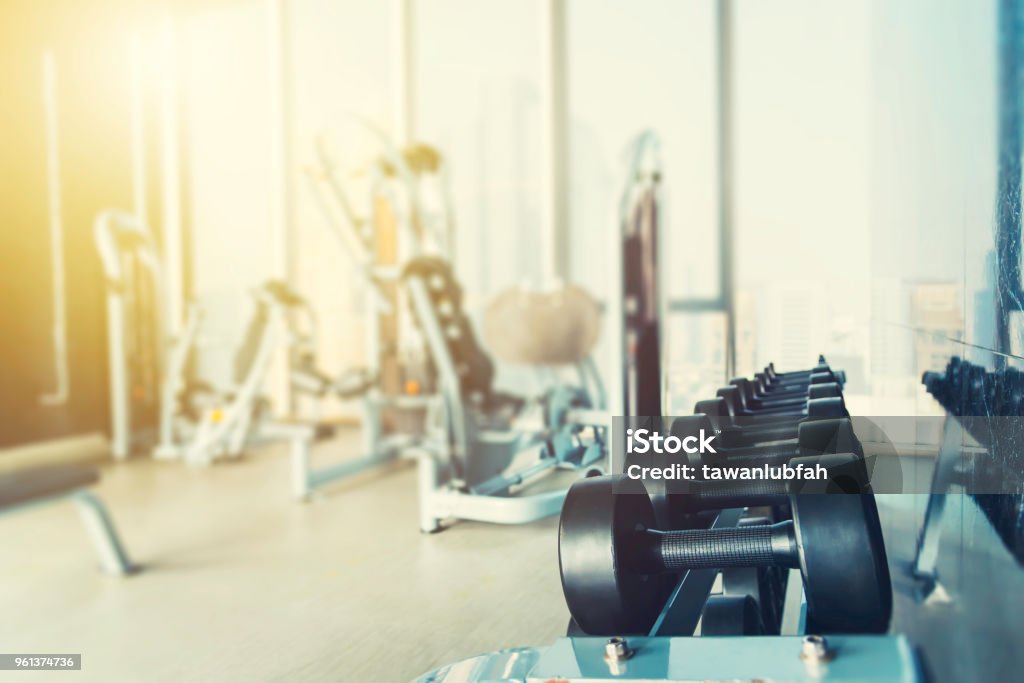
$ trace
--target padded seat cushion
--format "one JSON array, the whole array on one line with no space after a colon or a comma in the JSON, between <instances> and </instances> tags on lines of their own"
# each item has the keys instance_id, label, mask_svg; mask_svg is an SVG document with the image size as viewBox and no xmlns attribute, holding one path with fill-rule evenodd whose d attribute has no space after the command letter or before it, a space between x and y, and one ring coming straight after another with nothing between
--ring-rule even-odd
<instances>
[{"instance_id":1,"label":"padded seat cushion","mask_svg":"<svg viewBox=\"0 0 1024 683\"><path fill-rule=\"evenodd\" d=\"M567 285L551 291L538 292L515 288L503 291L494 298L485 311L483 330L487 346L494 355L506 362L540 366L568 365L580 362L590 354L599 336L601 323L599 306L587 292L575 285Z\"/></svg>"},{"instance_id":2,"label":"padded seat cushion","mask_svg":"<svg viewBox=\"0 0 1024 683\"><path fill-rule=\"evenodd\" d=\"M76 465L55 465L34 467L10 472L0 473L0 510L47 497L66 493L96 483L99 479L99 474L96 468Z\"/></svg>"}]
</instances>

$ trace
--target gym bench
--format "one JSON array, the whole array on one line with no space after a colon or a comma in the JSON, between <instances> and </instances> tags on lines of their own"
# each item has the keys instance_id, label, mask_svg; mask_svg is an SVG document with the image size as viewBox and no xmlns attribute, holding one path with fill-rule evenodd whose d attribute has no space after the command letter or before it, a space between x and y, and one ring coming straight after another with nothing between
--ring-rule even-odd
<instances>
[{"instance_id":1,"label":"gym bench","mask_svg":"<svg viewBox=\"0 0 1024 683\"><path fill-rule=\"evenodd\" d=\"M96 468L80 466L41 466L0 474L0 514L13 512L44 504L60 502L69 499L75 500L87 532L100 559L100 565L104 572L112 575L125 576L138 570L128 557L105 505L100 498L88 489L100 479Z\"/></svg>"}]
</instances>

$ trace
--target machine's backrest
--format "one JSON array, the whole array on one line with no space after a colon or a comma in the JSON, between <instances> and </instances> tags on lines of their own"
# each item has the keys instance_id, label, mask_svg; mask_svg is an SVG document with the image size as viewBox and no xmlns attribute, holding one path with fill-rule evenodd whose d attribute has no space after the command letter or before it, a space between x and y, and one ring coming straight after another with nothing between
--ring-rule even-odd
<instances>
[{"instance_id":1,"label":"machine's backrest","mask_svg":"<svg viewBox=\"0 0 1024 683\"><path fill-rule=\"evenodd\" d=\"M422 311L414 308L417 321L421 328L436 327L444 343L444 349L430 345L435 364L439 366L443 364L437 356L445 352L456 375L462 395L488 402L493 391L494 366L490 357L478 342L470 320L462 309L462 291L448 262L438 257L426 256L414 259L404 270L404 278L421 282L429 303L429 311Z\"/></svg>"}]
</instances>

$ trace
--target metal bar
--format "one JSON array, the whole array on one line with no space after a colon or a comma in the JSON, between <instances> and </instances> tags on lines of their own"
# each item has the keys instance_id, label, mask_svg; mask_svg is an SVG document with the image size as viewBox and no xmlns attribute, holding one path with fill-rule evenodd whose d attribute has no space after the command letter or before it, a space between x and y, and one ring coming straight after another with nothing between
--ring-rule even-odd
<instances>
[{"instance_id":1,"label":"metal bar","mask_svg":"<svg viewBox=\"0 0 1024 683\"><path fill-rule=\"evenodd\" d=\"M365 454L354 459L321 468L312 469L310 456L313 439L311 434L307 436L297 433L291 437L291 449L293 492L296 498L306 501L314 490L327 484L350 477L394 459L399 455L401 448L397 444L393 447L380 447L375 451L369 451Z\"/></svg>"},{"instance_id":2,"label":"metal bar","mask_svg":"<svg viewBox=\"0 0 1024 683\"><path fill-rule=\"evenodd\" d=\"M367 455L355 460L319 469L310 470L308 480L311 490L332 482L344 479L377 466L386 460L398 454L391 453L384 456L375 454Z\"/></svg>"},{"instance_id":3,"label":"metal bar","mask_svg":"<svg viewBox=\"0 0 1024 683\"><path fill-rule=\"evenodd\" d=\"M70 392L70 380L68 358L65 272L64 253L64 230L62 221L57 96L56 89L56 70L54 54L48 50L43 54L43 90L47 163L47 191L51 250L53 318L51 332L56 385L54 391L40 396L40 403L47 406L57 406L67 403Z\"/></svg>"},{"instance_id":4,"label":"metal bar","mask_svg":"<svg viewBox=\"0 0 1024 683\"><path fill-rule=\"evenodd\" d=\"M553 457L546 457L524 469L509 475L499 475L473 487L472 491L473 495L486 496L504 496L509 495L512 487L521 485L533 478L549 472L558 465L558 461Z\"/></svg>"},{"instance_id":5,"label":"metal bar","mask_svg":"<svg viewBox=\"0 0 1024 683\"><path fill-rule=\"evenodd\" d=\"M438 462L437 454L425 448L413 453L417 456L417 487L419 508L420 530L425 533L432 533L440 530L443 517L434 509L433 497L441 483L442 468Z\"/></svg>"},{"instance_id":6,"label":"metal bar","mask_svg":"<svg viewBox=\"0 0 1024 683\"><path fill-rule=\"evenodd\" d=\"M431 516L439 519L452 518L501 524L524 524L558 514L561 509L566 494L564 490L509 497L475 495L449 490L435 490L429 496L429 508Z\"/></svg>"},{"instance_id":7,"label":"metal bar","mask_svg":"<svg viewBox=\"0 0 1024 683\"><path fill-rule=\"evenodd\" d=\"M93 225L94 239L105 275L108 325L108 350L112 430L111 437L114 458L119 460L127 457L131 451L132 409L133 399L130 388L133 382L127 356L127 334L126 289L134 285L124 267L123 259L125 246L124 235L132 237L127 242L138 263L150 271L155 289L156 307L156 335L161 351L157 355L157 373L162 383L166 381L168 368L163 348L167 341L165 334L167 327L166 281L163 266L154 240L146 225L136 216L119 210L106 210L97 215Z\"/></svg>"},{"instance_id":8,"label":"metal bar","mask_svg":"<svg viewBox=\"0 0 1024 683\"><path fill-rule=\"evenodd\" d=\"M956 476L957 465L961 460L964 439L963 428L959 420L951 416L946 416L944 423L942 438L934 469L930 493L921 530L918 539L916 553L911 573L921 584L920 597L927 597L935 586L937 579L937 563L942 532L942 523L947 493Z\"/></svg>"},{"instance_id":9,"label":"metal bar","mask_svg":"<svg viewBox=\"0 0 1024 683\"><path fill-rule=\"evenodd\" d=\"M783 600L783 611L780 626L780 635L801 635L805 632L806 616L806 601L804 596L802 575L799 569L790 569L786 576Z\"/></svg>"},{"instance_id":10,"label":"metal bar","mask_svg":"<svg viewBox=\"0 0 1024 683\"><path fill-rule=\"evenodd\" d=\"M88 533L100 558L101 566L106 573L122 576L133 573L136 569L129 558L104 503L92 493L86 490L79 490L73 494Z\"/></svg>"},{"instance_id":11,"label":"metal bar","mask_svg":"<svg viewBox=\"0 0 1024 683\"><path fill-rule=\"evenodd\" d=\"M412 0L394 0L393 46L395 51L393 62L395 66L393 77L394 114L393 127L393 134L397 147L403 148L415 139L416 102L417 94L415 72L415 14Z\"/></svg>"},{"instance_id":12,"label":"metal bar","mask_svg":"<svg viewBox=\"0 0 1024 683\"><path fill-rule=\"evenodd\" d=\"M548 285L568 275L568 253L569 225L567 148L568 144L567 101L567 61L565 45L566 25L566 4L564 0L544 0L542 16L541 136L542 164L541 200L542 212L541 248L543 256L543 275Z\"/></svg>"},{"instance_id":13,"label":"metal bar","mask_svg":"<svg viewBox=\"0 0 1024 683\"><path fill-rule=\"evenodd\" d=\"M718 41L718 106L719 118L718 141L718 155L720 294L726 316L726 377L734 377L736 356L735 341L735 329L733 255L733 103L732 99L733 79L732 12L732 0L719 0L717 19Z\"/></svg>"}]
</instances>

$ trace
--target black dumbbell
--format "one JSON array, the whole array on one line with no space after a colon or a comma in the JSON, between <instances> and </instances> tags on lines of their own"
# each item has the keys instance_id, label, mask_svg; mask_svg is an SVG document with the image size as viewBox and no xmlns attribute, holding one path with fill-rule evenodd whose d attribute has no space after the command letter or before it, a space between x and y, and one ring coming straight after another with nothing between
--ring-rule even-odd
<instances>
[{"instance_id":1,"label":"black dumbbell","mask_svg":"<svg viewBox=\"0 0 1024 683\"><path fill-rule=\"evenodd\" d=\"M800 424L822 419L837 419L830 416L799 416L783 419L773 416L767 420L760 417L734 417L725 398L717 396L713 399L702 400L696 403L693 410L694 414L702 413L707 415L717 435L716 441L727 447L739 447L762 441L772 441L797 438Z\"/></svg>"},{"instance_id":2,"label":"black dumbbell","mask_svg":"<svg viewBox=\"0 0 1024 683\"><path fill-rule=\"evenodd\" d=\"M845 384L845 372L833 370L826 365L817 367L809 371L805 375L783 378L776 375L767 367L763 372L753 374L754 379L763 391L774 392L794 390L813 383L830 382L838 382L841 386Z\"/></svg>"},{"instance_id":3,"label":"black dumbbell","mask_svg":"<svg viewBox=\"0 0 1024 683\"><path fill-rule=\"evenodd\" d=\"M828 375L833 378L829 381L836 381L844 385L846 377L844 371L833 369L827 364L820 364L810 369L789 374L779 374L774 371L774 366L770 364L753 376L762 378L765 385L772 387L784 387L810 383L810 379L817 375Z\"/></svg>"},{"instance_id":4,"label":"black dumbbell","mask_svg":"<svg viewBox=\"0 0 1024 683\"><path fill-rule=\"evenodd\" d=\"M579 480L570 488L562 510L559 533L559 557L563 590L571 615L585 632L592 635L647 634L675 586L677 575L688 570L751 567L800 568L807 602L807 630L819 633L878 633L887 630L891 614L892 595L882 535L872 495L803 495L790 497L793 520L765 526L691 530L658 530L653 509L643 483L625 477L606 476Z\"/></svg>"},{"instance_id":5,"label":"black dumbbell","mask_svg":"<svg viewBox=\"0 0 1024 683\"><path fill-rule=\"evenodd\" d=\"M742 377L731 380L729 385L741 388L743 397L752 402L747 408L753 408L758 404L779 404L804 400L810 397L815 398L834 396L842 396L842 386L831 373L812 374L812 379L809 383L774 389L764 390L758 381Z\"/></svg>"},{"instance_id":6,"label":"black dumbbell","mask_svg":"<svg viewBox=\"0 0 1024 683\"><path fill-rule=\"evenodd\" d=\"M790 438L766 440L758 437L756 431L746 434L746 440L734 435L731 443L719 442L719 436L715 437L713 444L716 453L692 454L691 465L732 463L740 459L774 463L798 457L841 452L850 452L863 455L861 445L854 432L850 418L807 421L797 424L794 436ZM701 434L707 435L716 432L712 422L706 413L676 418L671 425L671 434L682 442L689 437L695 437L699 440Z\"/></svg>"},{"instance_id":7,"label":"black dumbbell","mask_svg":"<svg viewBox=\"0 0 1024 683\"><path fill-rule=\"evenodd\" d=\"M725 399L730 415L737 417L759 417L765 422L796 417L849 417L842 396L835 396L820 398L808 398L793 405L763 409L747 407L745 398L740 388L736 386L722 387L717 392L717 396Z\"/></svg>"},{"instance_id":8,"label":"black dumbbell","mask_svg":"<svg viewBox=\"0 0 1024 683\"><path fill-rule=\"evenodd\" d=\"M737 378L730 381L730 385L739 388L743 407L748 410L758 410L800 407L809 399L837 397L842 397L842 387L836 382L822 382L809 385L797 391L779 393L763 394L757 388L754 382L746 378Z\"/></svg>"},{"instance_id":9,"label":"black dumbbell","mask_svg":"<svg viewBox=\"0 0 1024 683\"><path fill-rule=\"evenodd\" d=\"M715 433L715 445L724 450L755 448L772 441L776 448L800 443L805 454L837 452L834 448L838 440L840 450L853 448L859 453L859 444L853 432L852 422L849 417L823 418L812 419L799 418L762 424L758 418L729 418L723 420L706 413L697 414L680 418L673 422L673 433L681 438L702 431L706 434Z\"/></svg>"},{"instance_id":10,"label":"black dumbbell","mask_svg":"<svg viewBox=\"0 0 1024 683\"><path fill-rule=\"evenodd\" d=\"M773 506L785 505L785 496L803 491L823 492L829 490L851 493L870 492L870 464L865 461L862 449L849 420L829 420L802 424L798 438L735 449L715 447L716 453L690 454L649 454L627 453L623 472L628 476L642 479L651 498L660 524L667 525L679 524L686 516L700 512L742 506L745 500L756 496L759 500L746 505ZM795 469L803 467L811 469L819 463L828 469L828 481L739 480L735 479L699 481L663 477L665 471L675 472L672 466L684 458L687 465L698 469L705 465L716 468L731 467L788 466ZM710 433L710 422L704 414L678 418L673 422L671 433L682 442L687 437ZM696 469L696 479L700 479L705 470Z\"/></svg>"},{"instance_id":11,"label":"black dumbbell","mask_svg":"<svg viewBox=\"0 0 1024 683\"><path fill-rule=\"evenodd\" d=\"M782 401L806 398L811 391L822 392L822 386L831 385L836 385L829 395L842 395L843 385L834 376L822 375L820 381L816 375L814 382L803 385L793 386L782 388L773 387L765 388L758 375L755 375L753 379L737 378L730 381L731 385L739 386L743 384L749 384L750 388L749 393L750 398L767 401Z\"/></svg>"},{"instance_id":12,"label":"black dumbbell","mask_svg":"<svg viewBox=\"0 0 1024 683\"><path fill-rule=\"evenodd\" d=\"M819 355L818 362L816 366L810 369L780 373L775 370L774 362L770 362L765 368L764 372L771 377L773 381L790 381L803 379L816 372L826 371L831 370L823 355Z\"/></svg>"},{"instance_id":13,"label":"black dumbbell","mask_svg":"<svg viewBox=\"0 0 1024 683\"><path fill-rule=\"evenodd\" d=\"M654 507L658 523L666 528L686 528L692 525L687 519L689 515L732 508L751 507L764 507L781 508L787 506L791 495L816 495L830 493L871 493L863 457L853 453L840 453L794 458L783 463L795 469L802 467L809 470L820 464L828 470L829 475L827 480L684 480L644 479L643 482Z\"/></svg>"},{"instance_id":14,"label":"black dumbbell","mask_svg":"<svg viewBox=\"0 0 1024 683\"><path fill-rule=\"evenodd\" d=\"M812 383L811 379L817 375L824 375L829 377L829 381L834 381L844 386L846 382L845 372L841 370L834 370L825 366L811 370L808 375L797 378L781 378L766 367L764 371L756 373L752 376L765 391L780 391L794 388ZM815 381L824 381L819 379Z\"/></svg>"}]
</instances>

